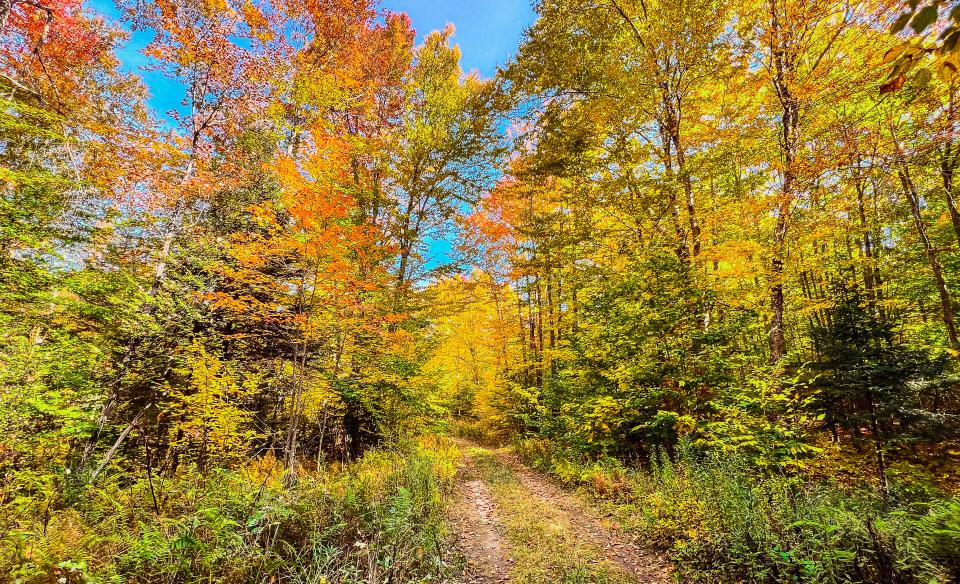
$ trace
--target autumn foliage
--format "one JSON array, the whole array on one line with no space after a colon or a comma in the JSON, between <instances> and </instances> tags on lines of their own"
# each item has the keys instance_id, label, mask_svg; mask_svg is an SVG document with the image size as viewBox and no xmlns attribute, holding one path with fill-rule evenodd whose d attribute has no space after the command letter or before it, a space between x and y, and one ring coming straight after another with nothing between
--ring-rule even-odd
<instances>
[{"instance_id":1,"label":"autumn foliage","mask_svg":"<svg viewBox=\"0 0 960 584\"><path fill-rule=\"evenodd\" d=\"M675 560L678 577L701 582L955 582L960 401L958 394L960 251L957 10L944 2L800 0L543 0L515 55L490 79L463 71L454 26L419 36L409 18L369 0L119 0L116 22L77 0L0 0L0 582L425 582L454 577L441 507L456 470L456 447L432 435L451 432L508 444L566 482L593 489L635 534ZM175 92L172 111L153 111L150 92ZM131 58L131 34L146 47Z\"/></svg>"}]
</instances>

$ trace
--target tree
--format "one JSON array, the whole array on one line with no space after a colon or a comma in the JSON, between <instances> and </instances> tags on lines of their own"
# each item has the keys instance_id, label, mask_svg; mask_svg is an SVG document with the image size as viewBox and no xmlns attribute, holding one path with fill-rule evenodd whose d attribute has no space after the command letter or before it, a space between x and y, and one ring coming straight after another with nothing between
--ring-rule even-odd
<instances>
[{"instance_id":1,"label":"tree","mask_svg":"<svg viewBox=\"0 0 960 584\"><path fill-rule=\"evenodd\" d=\"M398 136L393 169L395 216L388 230L398 248L399 262L396 268L396 287L399 298L403 299L418 276L418 269L414 262L426 237L441 237L449 229L451 221L459 206L477 201L480 193L490 184L494 171L492 164L501 141L494 122L498 111L496 85L491 81L484 81L474 74L465 76L461 69L459 47L449 45L454 28L448 26L444 31L430 34L416 52L405 90L406 100L403 109L403 132Z\"/></svg>"},{"instance_id":2,"label":"tree","mask_svg":"<svg viewBox=\"0 0 960 584\"><path fill-rule=\"evenodd\" d=\"M882 493L889 494L887 470L890 447L918 441L939 440L955 431L949 422L930 409L949 382L945 377L949 361L944 354L937 355L895 343L892 323L880 321L868 310L858 288L848 289L841 283L835 283L833 293L836 304L829 310L830 318L825 324L812 329L811 334L819 346L821 358L814 364L815 375L810 384L815 393L815 407L820 410L836 439L840 427L855 441L859 441L862 429L866 428L873 442L878 480Z\"/></svg>"},{"instance_id":3,"label":"tree","mask_svg":"<svg viewBox=\"0 0 960 584\"><path fill-rule=\"evenodd\" d=\"M0 358L10 370L3 383L4 412L16 412L16 418L5 417L4 427L13 433L20 457L30 451L31 436L43 438L33 444L36 457L28 467L63 466L80 435L86 432L91 400L96 400L105 362L103 353L115 343L116 327L102 310L104 296L125 300L131 292L121 277L97 271L98 245L110 234L111 205L119 199L130 178L124 173L132 166L116 162L138 151L150 126L143 107L144 90L137 79L121 73L114 49L121 33L84 14L77 2L12 2L0 7L0 92L0 142L3 150L0 186L0 292L4 307L0 312L5 341Z\"/></svg>"}]
</instances>

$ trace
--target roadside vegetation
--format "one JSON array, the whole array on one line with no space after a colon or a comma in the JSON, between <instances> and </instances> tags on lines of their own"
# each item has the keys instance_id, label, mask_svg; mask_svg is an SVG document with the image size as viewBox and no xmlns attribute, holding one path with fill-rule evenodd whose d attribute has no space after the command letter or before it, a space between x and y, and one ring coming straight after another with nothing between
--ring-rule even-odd
<instances>
[{"instance_id":1,"label":"roadside vegetation","mask_svg":"<svg viewBox=\"0 0 960 584\"><path fill-rule=\"evenodd\" d=\"M685 444L673 455L661 451L642 469L627 466L615 459L589 459L570 454L543 440L532 439L521 443L517 449L533 466L553 474L561 483L589 492L635 541L664 551L674 560L680 579L693 582L956 582L960 574L960 500L942 492L905 492L888 501L879 498L875 489L865 484L840 484L836 480L812 479L801 475L765 472L741 456L699 452Z\"/></svg>"},{"instance_id":2,"label":"roadside vegetation","mask_svg":"<svg viewBox=\"0 0 960 584\"><path fill-rule=\"evenodd\" d=\"M6 582L44 582L61 579L65 582L260 582L277 581L301 583L396 582L439 582L455 571L460 559L449 546L442 513L452 484L458 450L448 440L428 439L400 444L388 451L372 450L355 462L302 476L294 486L287 485L281 463L268 455L241 469L215 471L206 476L156 477L121 482L120 476L77 492L51 481L42 491L3 492L6 502L0 510L4 520L0 552L0 570Z\"/></svg>"}]
</instances>

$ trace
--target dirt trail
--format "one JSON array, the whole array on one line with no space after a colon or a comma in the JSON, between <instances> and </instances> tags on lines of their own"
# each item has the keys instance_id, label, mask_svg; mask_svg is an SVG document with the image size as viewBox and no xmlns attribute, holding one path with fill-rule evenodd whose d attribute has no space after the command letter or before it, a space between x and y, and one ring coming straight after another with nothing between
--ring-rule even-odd
<instances>
[{"instance_id":1,"label":"dirt trail","mask_svg":"<svg viewBox=\"0 0 960 584\"><path fill-rule=\"evenodd\" d=\"M595 510L587 507L584 502L576 496L564 491L548 479L523 464L516 455L498 453L499 458L512 468L527 489L542 500L546 501L567 515L570 522L580 535L602 550L607 560L615 564L642 583L665 583L670 581L668 567L661 559L639 549L621 536L615 528L604 524L603 520Z\"/></svg>"},{"instance_id":2,"label":"dirt trail","mask_svg":"<svg viewBox=\"0 0 960 584\"><path fill-rule=\"evenodd\" d=\"M508 547L503 538L496 515L495 504L488 487L477 475L470 457L465 455L458 470L454 504L450 513L451 522L458 540L457 545L468 561L463 578L464 584L492 584L509 582L511 562L507 553Z\"/></svg>"},{"instance_id":3,"label":"dirt trail","mask_svg":"<svg viewBox=\"0 0 960 584\"><path fill-rule=\"evenodd\" d=\"M663 559L637 548L612 526L606 524L598 513L579 497L563 490L547 478L525 466L516 455L501 451L483 449L467 441L460 441L463 457L455 509L455 529L459 532L461 548L473 568L466 581L470 584L508 582L512 564L507 541L503 534L503 526L498 522L495 502L488 487L474 469L475 463L469 451L479 449L495 458L513 471L526 493L532 498L546 505L564 517L575 537L594 546L603 557L637 582L648 584L665 584L671 581L669 568Z\"/></svg>"}]
</instances>

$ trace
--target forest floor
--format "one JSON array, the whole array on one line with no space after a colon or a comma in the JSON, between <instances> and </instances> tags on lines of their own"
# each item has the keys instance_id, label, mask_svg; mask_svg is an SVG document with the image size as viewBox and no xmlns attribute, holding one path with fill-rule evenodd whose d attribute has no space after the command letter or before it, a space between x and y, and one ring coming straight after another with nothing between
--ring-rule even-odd
<instances>
[{"instance_id":1,"label":"forest floor","mask_svg":"<svg viewBox=\"0 0 960 584\"><path fill-rule=\"evenodd\" d=\"M467 584L490 584L511 582L529 584L550 583L585 584L670 583L668 562L655 554L638 548L610 521L599 514L586 498L563 490L549 479L523 465L517 456L504 449L494 450L461 440L457 442L463 454L450 519L461 551L468 560L463 581Z\"/></svg>"}]
</instances>

